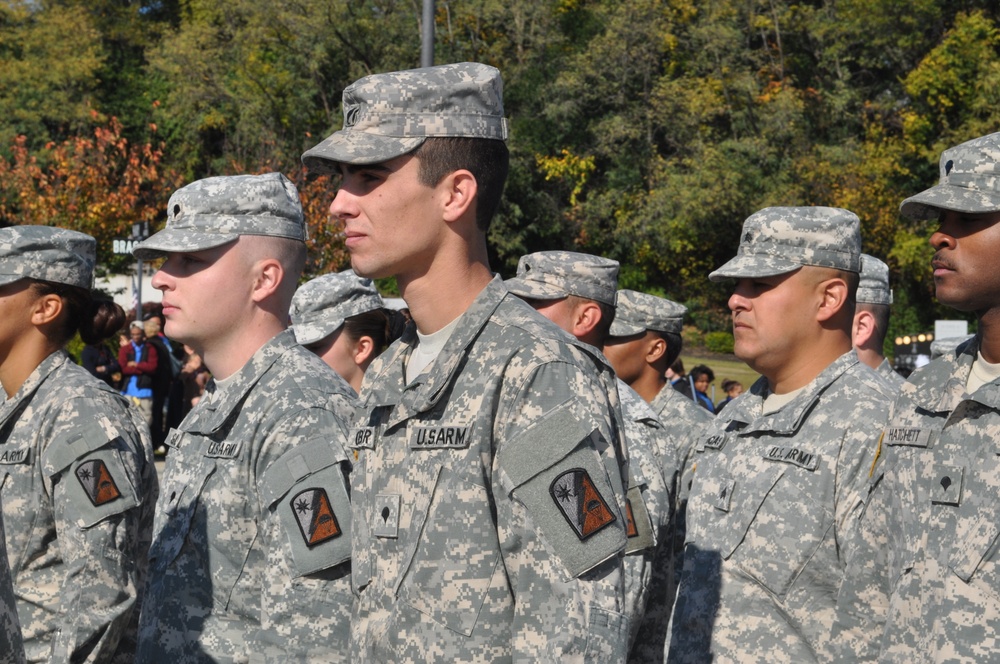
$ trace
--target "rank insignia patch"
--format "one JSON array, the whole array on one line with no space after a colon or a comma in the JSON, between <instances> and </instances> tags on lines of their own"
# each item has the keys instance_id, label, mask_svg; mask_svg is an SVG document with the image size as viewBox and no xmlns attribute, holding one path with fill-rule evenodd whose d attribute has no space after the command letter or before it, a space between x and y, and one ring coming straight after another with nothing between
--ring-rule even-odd
<instances>
[{"instance_id":1,"label":"rank insignia patch","mask_svg":"<svg viewBox=\"0 0 1000 664\"><path fill-rule=\"evenodd\" d=\"M103 460L92 460L81 463L76 469L75 473L89 499L95 507L104 505L121 497L121 494Z\"/></svg>"},{"instance_id":2,"label":"rank insignia patch","mask_svg":"<svg viewBox=\"0 0 1000 664\"><path fill-rule=\"evenodd\" d=\"M552 483L549 490L557 506L580 540L585 540L616 520L608 504L595 487L587 471L580 469L573 469L558 476Z\"/></svg>"},{"instance_id":3,"label":"rank insignia patch","mask_svg":"<svg viewBox=\"0 0 1000 664\"><path fill-rule=\"evenodd\" d=\"M628 538L633 538L638 536L638 532L634 518L631 500L626 500L626 517L627 519L626 534Z\"/></svg>"},{"instance_id":4,"label":"rank insignia patch","mask_svg":"<svg viewBox=\"0 0 1000 664\"><path fill-rule=\"evenodd\" d=\"M325 490L320 488L311 488L298 493L291 501L291 506L303 537L307 546L311 547L339 536L342 532L334 513L329 499Z\"/></svg>"}]
</instances>

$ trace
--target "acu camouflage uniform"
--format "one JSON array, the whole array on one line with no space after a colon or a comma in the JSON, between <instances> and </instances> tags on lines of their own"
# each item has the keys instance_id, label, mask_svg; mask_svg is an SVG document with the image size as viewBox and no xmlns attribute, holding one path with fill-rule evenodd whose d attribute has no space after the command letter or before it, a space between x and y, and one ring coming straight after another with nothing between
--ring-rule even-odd
<instances>
[{"instance_id":1,"label":"acu camouflage uniform","mask_svg":"<svg viewBox=\"0 0 1000 664\"><path fill-rule=\"evenodd\" d=\"M860 564L850 570L839 600L837 633L840 661L927 662L995 662L1000 656L1000 442L1000 385L997 380L983 385L970 395L965 389L981 343L975 336L954 348L955 340L944 340L942 355L909 376L894 403L880 445L881 457L870 479L873 489L867 502L859 505ZM942 210L976 213L1000 211L1000 195L996 194L1000 173L1000 134L988 135L944 151L940 161L940 184L902 202L901 213L914 219L935 219Z\"/></svg>"},{"instance_id":2,"label":"acu camouflage uniform","mask_svg":"<svg viewBox=\"0 0 1000 664\"><path fill-rule=\"evenodd\" d=\"M624 614L620 556L625 544L625 520L616 503L615 467L609 472L600 455L616 445L615 403L610 403L593 366L602 362L590 346L577 343L508 292L495 278L464 313L438 358L413 383L405 384L405 364L416 340L413 327L369 367L362 392L366 417L350 438L357 459L352 477L354 519L353 578L358 597L352 623L352 654L357 661L402 662L429 661L625 661L629 625Z\"/></svg>"},{"instance_id":3,"label":"acu camouflage uniform","mask_svg":"<svg viewBox=\"0 0 1000 664\"><path fill-rule=\"evenodd\" d=\"M862 267L855 301L859 304L879 305L889 307L893 302L893 295L889 283L889 268L883 261L867 254L862 254ZM895 371L887 359L883 359L876 370L891 386L898 389L906 380L899 373Z\"/></svg>"},{"instance_id":4,"label":"acu camouflage uniform","mask_svg":"<svg viewBox=\"0 0 1000 664\"><path fill-rule=\"evenodd\" d=\"M677 469L677 451L669 447L663 436L663 427L645 401L626 384L605 373L605 390L610 395L619 394L624 422L625 450L628 457L626 500L624 506L627 519L627 543L624 563L626 614L630 621L629 650L635 640L647 606L656 559L661 557L661 548L671 549L669 531ZM616 306L618 263L610 259L571 251L544 251L521 256L516 276L506 282L508 289L519 297L544 301L574 296L612 306ZM667 556L662 562L669 566L670 560Z\"/></svg>"},{"instance_id":5,"label":"acu camouflage uniform","mask_svg":"<svg viewBox=\"0 0 1000 664\"><path fill-rule=\"evenodd\" d=\"M135 644L135 629L157 489L148 429L138 412L122 397L73 362L63 350L52 353L35 368L16 393L0 405L0 488L8 555L28 662L110 662L118 650L121 661L130 661ZM96 243L91 237L72 231L48 227L11 227L0 231L0 283L9 283L24 276L90 290Z\"/></svg>"},{"instance_id":6,"label":"acu camouflage uniform","mask_svg":"<svg viewBox=\"0 0 1000 664\"><path fill-rule=\"evenodd\" d=\"M150 575L140 627L139 662L189 662L213 660L232 662L346 661L349 637L349 566L351 525L347 476L351 465L344 445L348 424L354 415L353 390L317 357L296 344L292 331L283 331L260 348L221 388L212 380L204 397L165 441L169 448L150 552ZM241 234L277 236L303 240L305 231L297 191L282 175L215 177L186 186L171 197L167 228L136 247L137 256L152 257L166 252L206 248L237 239Z\"/></svg>"},{"instance_id":7,"label":"acu camouflage uniform","mask_svg":"<svg viewBox=\"0 0 1000 664\"><path fill-rule=\"evenodd\" d=\"M846 571L855 562L844 546L852 531L851 513L866 489L868 473L890 399L890 387L850 350L833 362L790 401L771 414L762 413L769 386L764 376L719 414L698 440L691 491L687 508L687 534L683 569L671 623L669 661L807 662L821 660L829 653L836 594ZM746 222L738 256L710 277L780 274L808 264L859 271L860 239L857 216L826 208L770 208L754 214Z\"/></svg>"},{"instance_id":8,"label":"acu camouflage uniform","mask_svg":"<svg viewBox=\"0 0 1000 664\"><path fill-rule=\"evenodd\" d=\"M0 517L0 664L24 664L25 659L20 627L17 614L16 600L13 589L10 570L6 553L5 535L1 515Z\"/></svg>"}]
</instances>

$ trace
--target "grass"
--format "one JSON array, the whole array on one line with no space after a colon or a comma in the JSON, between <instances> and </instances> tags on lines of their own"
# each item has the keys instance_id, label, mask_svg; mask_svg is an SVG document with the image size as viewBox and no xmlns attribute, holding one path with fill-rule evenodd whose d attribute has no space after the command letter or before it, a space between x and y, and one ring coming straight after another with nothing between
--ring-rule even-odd
<instances>
[{"instance_id":1,"label":"grass","mask_svg":"<svg viewBox=\"0 0 1000 664\"><path fill-rule=\"evenodd\" d=\"M733 355L723 355L701 354L697 355L682 353L681 359L687 372L696 365L703 364L712 369L715 375L715 379L708 389L708 394L716 404L726 396L721 386L723 381L731 379L740 381L746 391L759 378L758 374Z\"/></svg>"}]
</instances>

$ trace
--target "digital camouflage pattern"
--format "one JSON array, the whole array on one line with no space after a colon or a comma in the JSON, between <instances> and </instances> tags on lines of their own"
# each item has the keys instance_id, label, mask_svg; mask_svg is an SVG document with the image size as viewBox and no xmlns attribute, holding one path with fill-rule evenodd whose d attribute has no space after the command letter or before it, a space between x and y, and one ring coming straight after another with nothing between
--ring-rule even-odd
<instances>
[{"instance_id":1,"label":"digital camouflage pattern","mask_svg":"<svg viewBox=\"0 0 1000 664\"><path fill-rule=\"evenodd\" d=\"M974 139L944 151L941 156L939 165L940 177L939 184L901 202L900 211L903 216L916 220L937 219L942 209L976 214L994 212L1000 209L1000 132Z\"/></svg>"},{"instance_id":2,"label":"digital camouflage pattern","mask_svg":"<svg viewBox=\"0 0 1000 664\"><path fill-rule=\"evenodd\" d=\"M861 240L859 219L854 213L840 208L818 207L770 207L761 210L748 217L743 225L737 256L709 275L710 280L719 281L729 278L752 278L785 274L806 265L833 268L858 273L860 269Z\"/></svg>"},{"instance_id":3,"label":"digital camouflage pattern","mask_svg":"<svg viewBox=\"0 0 1000 664\"><path fill-rule=\"evenodd\" d=\"M242 175L210 177L193 182L175 191L168 202L166 227L135 246L132 254L143 261L158 258L169 252L191 252L215 248L236 240L241 235L254 235L292 239L304 242L307 238L307 230L297 188L281 173L269 173L261 175Z\"/></svg>"},{"instance_id":4,"label":"digital camouflage pattern","mask_svg":"<svg viewBox=\"0 0 1000 664\"><path fill-rule=\"evenodd\" d=\"M40 363L17 392L0 406L0 488L7 546L28 662L92 662L131 661L135 645L135 630L157 490L149 432L139 413L122 397L73 362L64 351L56 351Z\"/></svg>"},{"instance_id":5,"label":"digital camouflage pattern","mask_svg":"<svg viewBox=\"0 0 1000 664\"><path fill-rule=\"evenodd\" d=\"M610 337L626 337L646 332L648 330L678 334L682 332L684 315L687 311L686 307L667 299L627 289L618 290L616 301L616 314L609 331Z\"/></svg>"},{"instance_id":6,"label":"digital camouflage pattern","mask_svg":"<svg viewBox=\"0 0 1000 664\"><path fill-rule=\"evenodd\" d=\"M216 660L231 662L346 661L350 604L348 560L351 522L346 475L350 465L343 443L353 411L351 388L315 356L296 344L291 331L284 331L259 349L238 373L226 380L222 389L210 381L205 396L171 434L150 555L150 577L140 627L139 662L153 663Z\"/></svg>"},{"instance_id":7,"label":"digital camouflage pattern","mask_svg":"<svg viewBox=\"0 0 1000 664\"><path fill-rule=\"evenodd\" d=\"M1000 449L1000 385L992 381L970 395L964 390L980 345L974 338L914 372L900 390L881 440L881 458L871 480L874 489L869 499L859 504L858 550L857 563L850 566L838 604L837 643L842 644L839 661L926 662L988 662L1000 658L1000 557L996 545L1000 516Z\"/></svg>"},{"instance_id":8,"label":"digital camouflage pattern","mask_svg":"<svg viewBox=\"0 0 1000 664\"><path fill-rule=\"evenodd\" d=\"M12 226L0 229L0 285L5 285L26 278L30 278L79 287L89 290L93 285L93 274L96 257L96 240L91 236L67 229L45 226Z\"/></svg>"},{"instance_id":9,"label":"digital camouflage pattern","mask_svg":"<svg viewBox=\"0 0 1000 664\"><path fill-rule=\"evenodd\" d=\"M369 367L362 390L364 418L350 437L356 460L352 477L353 535L352 584L358 595L352 621L352 658L356 661L414 662L435 661L625 661L629 625L624 613L621 557L626 541L624 516L617 505L615 448L620 440L614 411L594 366L604 360L559 330L507 291L498 277L483 290L461 318L438 358L412 384L404 384L404 367L417 339L413 326Z\"/></svg>"},{"instance_id":10,"label":"digital camouflage pattern","mask_svg":"<svg viewBox=\"0 0 1000 664\"><path fill-rule=\"evenodd\" d=\"M743 662L811 662L826 658L830 651L836 595L846 570L859 562L846 546L855 523L851 517L860 497L867 491L867 481L890 400L891 388L850 350L832 363L796 396L773 414L762 414L768 381L763 377L719 414L698 441L691 491L687 507L687 536L683 567L671 624L670 662L738 661Z\"/></svg>"},{"instance_id":11,"label":"digital camouflage pattern","mask_svg":"<svg viewBox=\"0 0 1000 664\"><path fill-rule=\"evenodd\" d=\"M16 601L11 579L11 575L6 552L6 537L3 526L2 517L0 517L0 664L24 664L25 660L20 627L17 614Z\"/></svg>"},{"instance_id":12,"label":"digital camouflage pattern","mask_svg":"<svg viewBox=\"0 0 1000 664\"><path fill-rule=\"evenodd\" d=\"M629 662L648 662L650 655L661 659L664 641L660 640L659 654L643 652L653 635L645 632L637 642L640 632L647 630L665 632L666 623L659 625L651 616L662 616L662 607L650 602L650 598L663 598L671 582L669 573L673 543L671 528L673 520L675 490L679 472L678 450L650 406L628 385L618 379L617 384L625 426L625 437L628 448L630 481L626 499L627 535L626 556L624 561L626 612L630 619ZM650 620L646 619L647 610L651 611ZM636 647L640 640L644 647Z\"/></svg>"},{"instance_id":13,"label":"digital camouflage pattern","mask_svg":"<svg viewBox=\"0 0 1000 664\"><path fill-rule=\"evenodd\" d=\"M380 163L413 151L429 137L470 137L506 141L509 131L503 110L501 74L496 68L478 63L467 62L418 69L376 74L359 79L344 89L342 100L344 127L303 154L302 161L309 169L320 173L331 172L338 162L361 165Z\"/></svg>"},{"instance_id":14,"label":"digital camouflage pattern","mask_svg":"<svg viewBox=\"0 0 1000 664\"><path fill-rule=\"evenodd\" d=\"M519 260L515 277L504 282L511 293L523 298L544 300L561 299L571 295L593 300L614 306L616 301L617 276L619 267L618 261L583 253L559 250L538 252L522 256Z\"/></svg>"},{"instance_id":15,"label":"digital camouflage pattern","mask_svg":"<svg viewBox=\"0 0 1000 664\"><path fill-rule=\"evenodd\" d=\"M351 269L342 272L322 275L299 286L291 302L290 317L296 341L302 345L308 345L324 339L339 329L347 318L384 307L383 302L371 279L359 277Z\"/></svg>"},{"instance_id":16,"label":"digital camouflage pattern","mask_svg":"<svg viewBox=\"0 0 1000 664\"><path fill-rule=\"evenodd\" d=\"M651 592L644 621L632 651L632 657L642 656L641 662L664 662L669 638L667 630L683 563L687 503L692 479L695 446L702 430L714 419L713 415L667 383L663 387L650 405L664 427L663 435L667 438L669 447L677 450L678 465L671 530L672 550L661 550L661 557L654 565L653 588ZM666 584L661 581L661 577L666 577Z\"/></svg>"},{"instance_id":17,"label":"digital camouflage pattern","mask_svg":"<svg viewBox=\"0 0 1000 664\"><path fill-rule=\"evenodd\" d=\"M894 388L898 390L902 385L906 379L894 369L888 359L884 359L875 370L881 376Z\"/></svg>"},{"instance_id":18,"label":"digital camouflage pattern","mask_svg":"<svg viewBox=\"0 0 1000 664\"><path fill-rule=\"evenodd\" d=\"M889 282L889 267L882 261L867 254L862 254L862 264L858 289L856 296L856 302L860 304L891 305L893 301L893 297Z\"/></svg>"}]
</instances>

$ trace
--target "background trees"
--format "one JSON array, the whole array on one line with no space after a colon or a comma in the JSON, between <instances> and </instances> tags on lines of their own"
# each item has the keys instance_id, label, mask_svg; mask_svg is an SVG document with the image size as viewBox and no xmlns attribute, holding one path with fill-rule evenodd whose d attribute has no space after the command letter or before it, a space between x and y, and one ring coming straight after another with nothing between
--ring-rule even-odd
<instances>
[{"instance_id":1,"label":"background trees","mask_svg":"<svg viewBox=\"0 0 1000 664\"><path fill-rule=\"evenodd\" d=\"M928 276L928 225L907 223L896 214L901 199L935 182L940 149L1000 128L1000 7L984 0L810 0L437 0L437 62L481 60L504 72L506 109L512 123L512 169L504 204L489 236L495 267L509 274L522 252L571 247L621 260L623 285L663 293L688 304L702 331L725 328L725 288L707 282L706 273L732 255L743 218L766 205L818 204L846 206L861 216L866 250L886 260L892 267L898 304L894 326L929 325L937 313ZM297 162L301 152L340 125L340 92L349 82L368 73L418 65L421 3L408 0L0 0L0 223L58 223L94 233L102 241L138 219L162 223L165 200L177 183L213 174L280 170L299 182L312 226L313 273L347 266L338 230L324 217L333 182L308 178Z\"/></svg>"}]
</instances>

